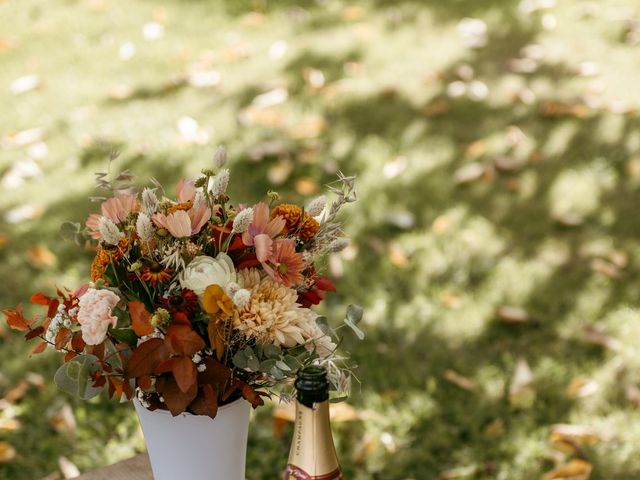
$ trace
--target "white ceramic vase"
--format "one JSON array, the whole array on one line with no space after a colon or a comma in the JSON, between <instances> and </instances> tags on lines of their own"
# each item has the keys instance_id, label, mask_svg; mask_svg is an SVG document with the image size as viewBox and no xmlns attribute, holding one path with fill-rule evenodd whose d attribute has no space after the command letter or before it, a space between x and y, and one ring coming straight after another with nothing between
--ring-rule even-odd
<instances>
[{"instance_id":1,"label":"white ceramic vase","mask_svg":"<svg viewBox=\"0 0 640 480\"><path fill-rule=\"evenodd\" d=\"M250 412L250 404L241 398L230 404L220 407L215 418L184 413L174 417L168 411L162 410L148 411L135 398L134 403L142 428L152 468L154 480L245 480L245 468L248 428Z\"/></svg>"}]
</instances>

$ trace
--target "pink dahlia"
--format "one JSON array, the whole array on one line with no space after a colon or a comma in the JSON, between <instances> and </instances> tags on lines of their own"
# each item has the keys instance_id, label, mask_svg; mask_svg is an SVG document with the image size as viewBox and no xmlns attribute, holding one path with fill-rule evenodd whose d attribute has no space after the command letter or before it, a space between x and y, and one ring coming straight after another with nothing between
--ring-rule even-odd
<instances>
[{"instance_id":1,"label":"pink dahlia","mask_svg":"<svg viewBox=\"0 0 640 480\"><path fill-rule=\"evenodd\" d=\"M100 220L103 216L107 218L116 224L123 222L131 213L139 211L140 207L136 194L130 193L121 193L115 197L108 199L101 204L101 214L94 213L88 216L86 223L90 236L95 239L101 239L102 237L98 227Z\"/></svg>"}]
</instances>

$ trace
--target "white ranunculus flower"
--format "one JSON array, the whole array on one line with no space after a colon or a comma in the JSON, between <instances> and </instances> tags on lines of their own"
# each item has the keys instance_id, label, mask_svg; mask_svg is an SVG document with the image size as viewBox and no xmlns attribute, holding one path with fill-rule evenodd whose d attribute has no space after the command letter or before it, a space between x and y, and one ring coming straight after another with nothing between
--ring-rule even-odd
<instances>
[{"instance_id":1,"label":"white ranunculus flower","mask_svg":"<svg viewBox=\"0 0 640 480\"><path fill-rule=\"evenodd\" d=\"M225 290L229 283L238 281L234 265L230 257L226 253L222 252L214 258L207 256L199 256L194 258L186 267L179 277L179 280L182 287L192 290L200 297L203 295L207 287L214 284L220 285Z\"/></svg>"}]
</instances>

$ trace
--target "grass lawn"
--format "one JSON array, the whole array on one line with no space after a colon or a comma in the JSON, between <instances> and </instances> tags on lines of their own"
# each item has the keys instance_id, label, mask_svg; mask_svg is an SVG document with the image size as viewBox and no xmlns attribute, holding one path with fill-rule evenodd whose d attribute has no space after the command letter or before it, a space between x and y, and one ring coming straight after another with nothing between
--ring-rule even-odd
<instances>
[{"instance_id":1,"label":"grass lawn","mask_svg":"<svg viewBox=\"0 0 640 480\"><path fill-rule=\"evenodd\" d=\"M345 478L390 480L469 479L530 480L566 464L593 480L640 479L640 292L638 288L640 265L640 148L639 87L640 9L634 0L598 1L487 0L249 1L0 0L0 307L12 308L34 291L77 286L87 278L91 253L62 241L57 229L64 220L83 221L92 209L93 172L105 170L110 151L121 152L111 171L130 169L144 185L152 176L170 184L207 166L218 143L229 147L233 196L256 202L269 188L294 201L316 193L340 171L359 176L359 201L343 215L353 245L327 263L326 270L337 279L338 290L322 308L337 323L347 303L360 303L366 308L364 342L348 341L361 379L349 402L360 412L360 420L333 424ZM58 392L51 379L60 361L54 353L28 358L30 346L5 328L0 331L0 465L0 479L33 480L56 472L62 456L84 471L126 458L144 448L133 407L99 398L85 404ZM286 462L291 428L275 438L270 407L257 411L251 424L247 479L275 479Z\"/></svg>"}]
</instances>

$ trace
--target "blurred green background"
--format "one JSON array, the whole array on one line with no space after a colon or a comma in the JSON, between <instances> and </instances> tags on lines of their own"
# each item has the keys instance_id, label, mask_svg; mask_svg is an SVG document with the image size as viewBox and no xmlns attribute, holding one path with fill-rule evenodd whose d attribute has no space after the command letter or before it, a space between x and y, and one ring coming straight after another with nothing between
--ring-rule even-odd
<instances>
[{"instance_id":1,"label":"blurred green background","mask_svg":"<svg viewBox=\"0 0 640 480\"><path fill-rule=\"evenodd\" d=\"M0 0L0 307L11 308L37 290L51 291L57 286L75 287L87 279L91 253L63 242L57 230L64 220L81 221L98 206L86 200L93 193L93 172L105 170L110 151L121 152L111 171L130 169L142 186L152 176L170 184L209 165L217 144L228 146L234 198L254 202L269 188L296 202L319 193L339 170L359 176L359 202L344 211L345 231L354 239L348 250L329 259L326 269L339 284L322 309L338 324L347 303L361 303L366 309L364 342L348 341L362 384L354 388L346 421L334 421L335 438L347 479L536 479L640 479L640 408L639 302L640 102L640 8L635 0L596 1L510 0L229 1ZM68 476L129 457L144 448L132 406L99 399L84 404L58 392L50 380L61 359L54 353L29 358L30 347L17 335L0 326L0 479L21 480ZM251 425L247 479L275 479L286 461L291 428L274 437L272 406L257 411Z\"/></svg>"}]
</instances>

